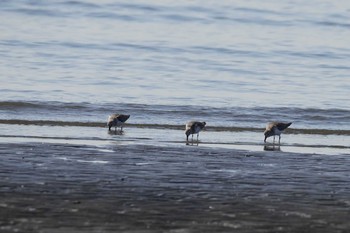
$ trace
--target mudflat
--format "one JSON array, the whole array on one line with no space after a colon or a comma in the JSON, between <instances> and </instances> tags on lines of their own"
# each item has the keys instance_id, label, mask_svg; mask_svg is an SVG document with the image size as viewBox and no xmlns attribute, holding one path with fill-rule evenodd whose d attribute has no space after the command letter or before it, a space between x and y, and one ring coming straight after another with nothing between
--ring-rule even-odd
<instances>
[{"instance_id":1,"label":"mudflat","mask_svg":"<svg viewBox=\"0 0 350 233\"><path fill-rule=\"evenodd\" d=\"M350 211L350 182L348 168L350 158L346 155L327 155L288 153L275 151L255 152L196 146L118 145L103 148L91 146L52 143L2 143L0 147L0 232L328 232L348 232L350 225L348 218Z\"/></svg>"}]
</instances>

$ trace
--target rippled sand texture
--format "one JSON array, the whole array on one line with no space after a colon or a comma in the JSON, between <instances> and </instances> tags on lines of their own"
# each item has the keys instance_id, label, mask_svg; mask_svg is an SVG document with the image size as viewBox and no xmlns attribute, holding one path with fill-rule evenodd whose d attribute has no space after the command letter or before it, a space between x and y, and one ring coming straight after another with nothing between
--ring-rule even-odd
<instances>
[{"instance_id":1,"label":"rippled sand texture","mask_svg":"<svg viewBox=\"0 0 350 233\"><path fill-rule=\"evenodd\" d=\"M348 219L350 208L350 185L348 167L350 160L349 156L311 155L275 152L255 152L195 147L169 147L138 145L101 148L64 144L0 144L0 232L195 232L346 232L350 227Z\"/></svg>"}]
</instances>

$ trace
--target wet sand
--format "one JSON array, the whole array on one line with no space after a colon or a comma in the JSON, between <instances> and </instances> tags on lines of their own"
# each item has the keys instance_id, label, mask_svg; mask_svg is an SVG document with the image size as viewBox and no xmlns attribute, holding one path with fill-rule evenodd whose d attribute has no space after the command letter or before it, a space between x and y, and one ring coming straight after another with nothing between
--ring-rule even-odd
<instances>
[{"instance_id":1,"label":"wet sand","mask_svg":"<svg viewBox=\"0 0 350 233\"><path fill-rule=\"evenodd\" d=\"M350 182L348 168L350 161L349 155L312 155L272 151L252 152L236 150L188 146L126 145L116 145L104 148L91 146L51 143L2 143L0 147L0 232L328 232L349 232L350 226L348 219L350 212Z\"/></svg>"}]
</instances>

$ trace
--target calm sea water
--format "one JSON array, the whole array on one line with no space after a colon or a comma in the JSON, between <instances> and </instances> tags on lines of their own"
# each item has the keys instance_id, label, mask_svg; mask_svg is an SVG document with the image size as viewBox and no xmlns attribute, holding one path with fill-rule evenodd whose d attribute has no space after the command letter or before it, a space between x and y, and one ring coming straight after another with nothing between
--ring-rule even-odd
<instances>
[{"instance_id":1,"label":"calm sea water","mask_svg":"<svg viewBox=\"0 0 350 233\"><path fill-rule=\"evenodd\" d=\"M133 1L129 3L122 1L58 1L0 1L0 118L4 137L11 135L24 136L28 129L18 133L12 131L15 124L66 126L68 121L73 126L81 126L73 122L83 122L87 126L102 126L111 112L124 112L132 115L129 123L137 127L154 126L179 129L188 120L195 119L208 121L208 130L218 134L210 142L246 142L241 138L225 137L222 131L236 133L245 129L258 135L250 137L249 143L260 143L262 131L269 120L294 121L290 133L294 133L295 141L290 141L293 145L300 144L310 135L316 145L341 146L348 154L350 122L350 100L349 96L350 52L350 3L343 1L312 0L306 3L302 1L222 1L218 2L188 1ZM183 140L182 133L169 140ZM43 136L34 128L33 134ZM55 130L50 136L57 136Z\"/></svg>"}]
</instances>

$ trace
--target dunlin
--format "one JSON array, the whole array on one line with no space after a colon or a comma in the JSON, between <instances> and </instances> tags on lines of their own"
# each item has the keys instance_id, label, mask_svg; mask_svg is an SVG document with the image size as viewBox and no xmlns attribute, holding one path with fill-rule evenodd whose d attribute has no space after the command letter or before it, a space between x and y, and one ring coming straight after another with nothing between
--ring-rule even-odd
<instances>
[{"instance_id":1,"label":"dunlin","mask_svg":"<svg viewBox=\"0 0 350 233\"><path fill-rule=\"evenodd\" d=\"M267 124L266 129L264 132L265 137L264 142L266 142L266 139L271 136L274 136L274 143L275 141L275 136L278 135L279 137L279 144L280 142L282 132L292 124L292 122L288 123L274 122L272 122Z\"/></svg>"},{"instance_id":2,"label":"dunlin","mask_svg":"<svg viewBox=\"0 0 350 233\"><path fill-rule=\"evenodd\" d=\"M120 126L122 132L123 124L129 119L130 115L117 114L113 114L108 117L108 119L107 124L109 128L109 131L111 131L111 127L115 127L115 131L116 131L118 126Z\"/></svg>"},{"instance_id":3,"label":"dunlin","mask_svg":"<svg viewBox=\"0 0 350 233\"><path fill-rule=\"evenodd\" d=\"M187 142L188 140L188 138L191 133L192 135L192 142L193 140L193 134L197 134L197 140L198 142L199 132L205 127L206 123L207 122L199 122L195 121L191 121L186 124L186 129L185 133L187 137Z\"/></svg>"}]
</instances>

